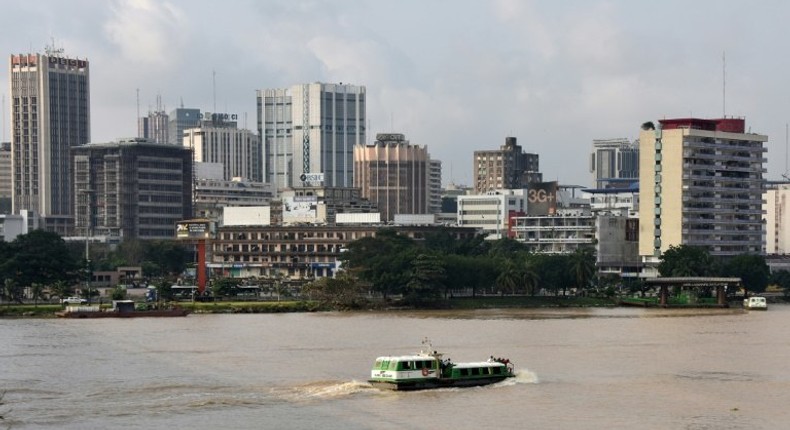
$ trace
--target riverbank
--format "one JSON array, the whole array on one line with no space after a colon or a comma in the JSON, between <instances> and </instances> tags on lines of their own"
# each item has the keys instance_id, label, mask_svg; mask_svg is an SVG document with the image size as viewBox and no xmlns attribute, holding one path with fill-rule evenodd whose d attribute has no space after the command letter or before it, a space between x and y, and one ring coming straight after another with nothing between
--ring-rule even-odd
<instances>
[{"instance_id":1,"label":"riverbank","mask_svg":"<svg viewBox=\"0 0 790 430\"><path fill-rule=\"evenodd\" d=\"M538 297L522 296L497 296L495 297L473 297L453 298L434 303L427 308L456 309L460 310L477 309L518 308L609 307L617 305L612 299L577 297L556 297L542 296ZM336 310L315 301L222 301L205 303L199 302L178 302L177 305L197 314L274 313L303 312L312 312ZM0 317L15 318L54 318L56 313L64 308L57 304L12 304L0 306ZM382 302L369 302L367 309L384 310L393 310L414 309L414 307L406 307L400 306L395 302Z\"/></svg>"}]
</instances>

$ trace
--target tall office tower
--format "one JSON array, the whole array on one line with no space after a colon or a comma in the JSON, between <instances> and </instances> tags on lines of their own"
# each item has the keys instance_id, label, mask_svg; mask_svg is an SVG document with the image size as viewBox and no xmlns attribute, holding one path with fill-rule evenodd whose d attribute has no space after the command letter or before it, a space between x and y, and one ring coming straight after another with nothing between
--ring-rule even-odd
<instances>
[{"instance_id":1,"label":"tall office tower","mask_svg":"<svg viewBox=\"0 0 790 430\"><path fill-rule=\"evenodd\" d=\"M640 135L639 254L647 264L656 263L661 254L671 246L686 245L704 247L714 256L730 256L749 253L757 254L761 252L763 239L762 212L765 156L767 136L745 132L745 120L741 118L708 119L683 118L660 120L657 126L651 122L644 124Z\"/></svg>"},{"instance_id":2,"label":"tall office tower","mask_svg":"<svg viewBox=\"0 0 790 430\"><path fill-rule=\"evenodd\" d=\"M312 83L292 86L286 89L266 89L257 91L257 113L258 131L263 143L263 166L264 182L271 183L277 189L300 186L351 187L354 182L353 173L353 147L365 144L366 112L365 87L343 84Z\"/></svg>"},{"instance_id":3,"label":"tall office tower","mask_svg":"<svg viewBox=\"0 0 790 430\"><path fill-rule=\"evenodd\" d=\"M188 108L184 108L183 106L173 110L168 117L168 137L167 142L172 145L183 146L183 134L184 130L199 126L202 119L202 117L200 109Z\"/></svg>"},{"instance_id":4,"label":"tall office tower","mask_svg":"<svg viewBox=\"0 0 790 430\"><path fill-rule=\"evenodd\" d=\"M171 239L175 237L175 226L178 221L192 218L192 182L193 170L192 151L182 147L158 144L142 138L133 138L110 143L85 145L75 148L72 152L74 179L72 185L75 190L90 190L90 192L76 192L74 207L76 233L81 234L140 239Z\"/></svg>"},{"instance_id":5,"label":"tall office tower","mask_svg":"<svg viewBox=\"0 0 790 430\"><path fill-rule=\"evenodd\" d=\"M377 134L375 142L371 145L358 145L354 147L354 165L355 169L354 186L362 190L362 196L377 204L383 220L392 221L396 214L429 214L430 170L431 159L426 147L410 145L403 134L388 133L390 134Z\"/></svg>"},{"instance_id":6,"label":"tall office tower","mask_svg":"<svg viewBox=\"0 0 790 430\"><path fill-rule=\"evenodd\" d=\"M69 152L71 148L88 143L90 139L90 112L89 61L62 57L61 50L51 50L44 54L11 55L9 72L12 136L12 183L13 191L12 201L14 214L24 210L33 210L45 218L46 228L64 234L71 222L72 198L70 188L70 175Z\"/></svg>"},{"instance_id":7,"label":"tall office tower","mask_svg":"<svg viewBox=\"0 0 790 430\"><path fill-rule=\"evenodd\" d=\"M183 146L194 150L194 161L201 163L219 163L223 165L223 180L231 180L235 178L241 178L255 182L262 182L260 143L259 137L249 130L236 128L236 122L225 122L215 116L214 119L201 121L200 127L184 130L184 137Z\"/></svg>"},{"instance_id":8,"label":"tall office tower","mask_svg":"<svg viewBox=\"0 0 790 430\"><path fill-rule=\"evenodd\" d=\"M433 159L429 161L428 198L429 201L428 206L428 213L437 214L442 212L442 195L443 191L442 184L442 164L440 160Z\"/></svg>"},{"instance_id":9,"label":"tall office tower","mask_svg":"<svg viewBox=\"0 0 790 430\"><path fill-rule=\"evenodd\" d=\"M0 214L11 214L12 180L11 147L10 142L0 142Z\"/></svg>"},{"instance_id":10,"label":"tall office tower","mask_svg":"<svg viewBox=\"0 0 790 430\"><path fill-rule=\"evenodd\" d=\"M593 151L591 158L590 171L593 177L593 188L599 189L612 188L617 188L621 185L626 187L632 183L638 181L639 173L639 148L638 141L632 143L622 137L617 139L605 139L593 140Z\"/></svg>"},{"instance_id":11,"label":"tall office tower","mask_svg":"<svg viewBox=\"0 0 790 430\"><path fill-rule=\"evenodd\" d=\"M539 171L539 158L538 154L525 153L517 142L516 137L506 137L505 144L499 150L479 151L474 151L475 193L479 194L498 189L522 189L533 183L542 182L542 175Z\"/></svg>"},{"instance_id":12,"label":"tall office tower","mask_svg":"<svg viewBox=\"0 0 790 430\"><path fill-rule=\"evenodd\" d=\"M165 144L169 144L169 130L170 126L169 116L164 110L160 109L155 111L149 111L147 116L138 119L138 137L151 140L156 143Z\"/></svg>"},{"instance_id":13,"label":"tall office tower","mask_svg":"<svg viewBox=\"0 0 790 430\"><path fill-rule=\"evenodd\" d=\"M763 207L764 211L765 245L764 253L770 255L785 255L790 254L790 215L790 183L786 182L774 182L765 184L764 199Z\"/></svg>"}]
</instances>

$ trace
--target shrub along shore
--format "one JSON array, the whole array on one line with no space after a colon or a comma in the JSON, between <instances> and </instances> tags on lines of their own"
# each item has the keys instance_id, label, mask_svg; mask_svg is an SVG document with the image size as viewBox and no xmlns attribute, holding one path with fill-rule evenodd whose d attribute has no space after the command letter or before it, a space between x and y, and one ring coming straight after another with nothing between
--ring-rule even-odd
<instances>
[{"instance_id":1,"label":"shrub along shore","mask_svg":"<svg viewBox=\"0 0 790 430\"><path fill-rule=\"evenodd\" d=\"M604 298L570 297L555 297L499 296L497 297L475 297L455 298L428 303L423 306L401 306L396 302L370 302L363 306L352 308L335 306L315 301L266 301L262 302L248 301L225 301L204 303L198 302L174 302L173 304L189 310L196 314L227 313L270 313L367 310L391 311L425 309L463 310L509 308L554 308L577 307L608 307L617 305L613 300ZM62 310L63 306L56 304L2 304L0 308L0 317L27 317L44 318L55 317L55 312Z\"/></svg>"}]
</instances>

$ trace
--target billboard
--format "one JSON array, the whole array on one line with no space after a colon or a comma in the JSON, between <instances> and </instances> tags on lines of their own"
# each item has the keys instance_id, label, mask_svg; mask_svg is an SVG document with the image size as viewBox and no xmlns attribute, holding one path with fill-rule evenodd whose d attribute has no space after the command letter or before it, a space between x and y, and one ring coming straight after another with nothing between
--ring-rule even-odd
<instances>
[{"instance_id":1,"label":"billboard","mask_svg":"<svg viewBox=\"0 0 790 430\"><path fill-rule=\"evenodd\" d=\"M530 216L540 216L555 215L557 208L557 199L558 183L555 181L549 182L531 183L527 192L527 214Z\"/></svg>"},{"instance_id":2,"label":"billboard","mask_svg":"<svg viewBox=\"0 0 790 430\"><path fill-rule=\"evenodd\" d=\"M214 222L207 220L184 220L186 221L181 221L176 224L176 238L182 240L207 239L212 238L215 229Z\"/></svg>"},{"instance_id":3,"label":"billboard","mask_svg":"<svg viewBox=\"0 0 790 430\"><path fill-rule=\"evenodd\" d=\"M291 197L283 197L283 223L313 223L318 221L318 204L316 196L293 196Z\"/></svg>"}]
</instances>

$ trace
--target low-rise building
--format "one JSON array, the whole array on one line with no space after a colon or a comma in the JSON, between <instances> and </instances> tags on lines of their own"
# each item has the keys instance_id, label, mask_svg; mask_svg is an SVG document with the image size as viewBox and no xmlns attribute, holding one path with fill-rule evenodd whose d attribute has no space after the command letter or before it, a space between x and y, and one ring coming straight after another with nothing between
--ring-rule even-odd
<instances>
[{"instance_id":1,"label":"low-rise building","mask_svg":"<svg viewBox=\"0 0 790 430\"><path fill-rule=\"evenodd\" d=\"M334 276L339 267L338 258L350 242L366 237L375 237L382 225L361 225L351 224L326 226L313 225L295 226L219 226L216 238L211 241L211 256L208 266L214 274L222 276L291 279L300 280ZM396 226L390 228L419 242L441 227L423 226ZM449 230L458 240L472 238L476 233L475 228L453 228Z\"/></svg>"}]
</instances>

